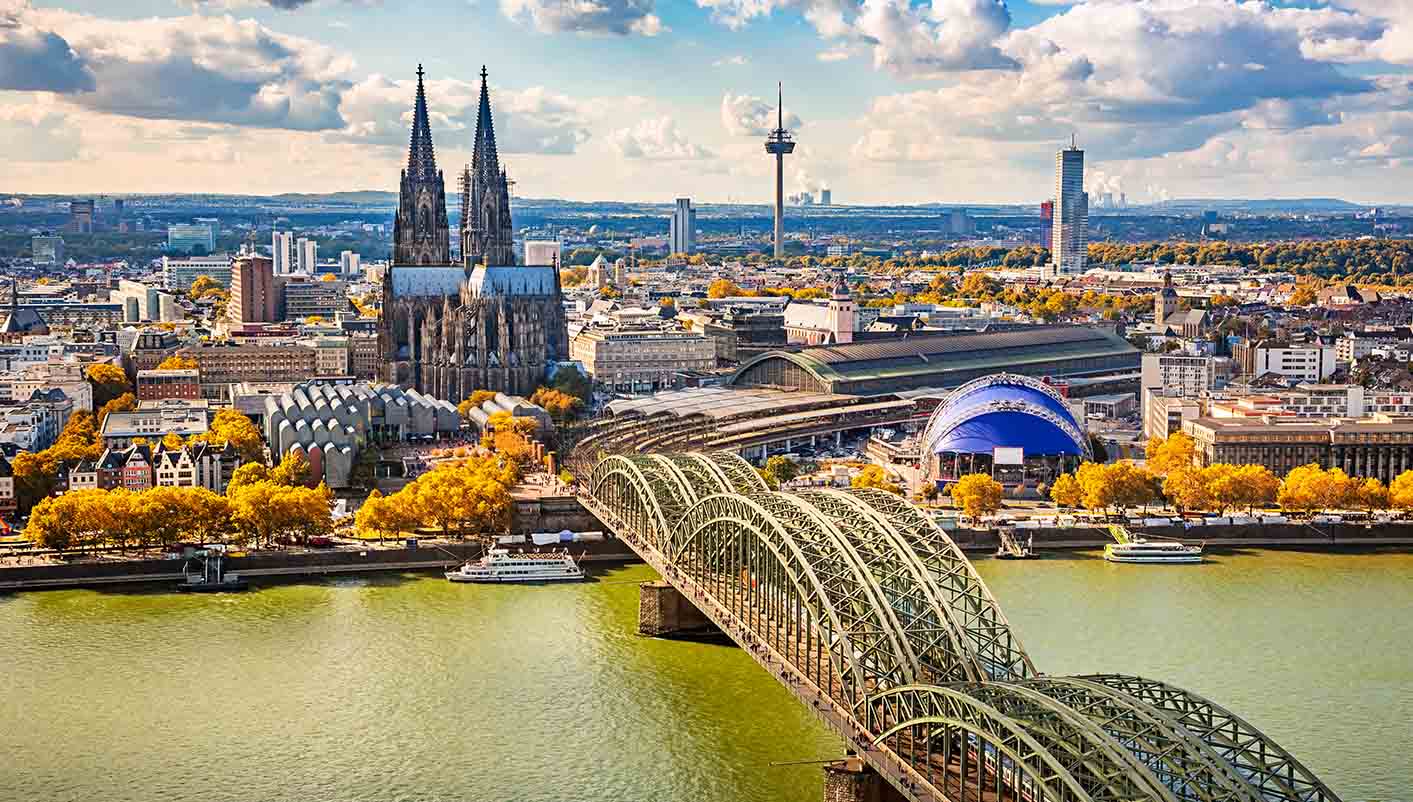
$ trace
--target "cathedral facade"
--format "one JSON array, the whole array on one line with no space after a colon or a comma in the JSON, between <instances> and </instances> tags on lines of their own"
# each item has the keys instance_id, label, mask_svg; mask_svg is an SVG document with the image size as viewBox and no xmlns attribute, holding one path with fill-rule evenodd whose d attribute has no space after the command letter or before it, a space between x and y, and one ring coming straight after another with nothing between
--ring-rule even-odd
<instances>
[{"instance_id":1,"label":"cathedral facade","mask_svg":"<svg viewBox=\"0 0 1413 802\"><path fill-rule=\"evenodd\" d=\"M443 174L436 165L420 66L407 166L402 173L394 232L393 261L384 277L380 341L386 364L385 380L455 402L480 389L527 395L543 383L552 366L568 358L568 339L557 266L528 266L515 263L508 177L498 159L485 69L482 78L472 161L462 172L460 261L453 262Z\"/></svg>"}]
</instances>

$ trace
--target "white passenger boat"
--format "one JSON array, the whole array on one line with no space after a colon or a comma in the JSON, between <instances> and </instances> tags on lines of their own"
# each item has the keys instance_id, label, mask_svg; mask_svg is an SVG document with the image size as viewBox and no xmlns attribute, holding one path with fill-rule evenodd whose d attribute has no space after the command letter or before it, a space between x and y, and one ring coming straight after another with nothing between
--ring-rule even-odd
<instances>
[{"instance_id":1,"label":"white passenger boat","mask_svg":"<svg viewBox=\"0 0 1413 802\"><path fill-rule=\"evenodd\" d=\"M447 579L454 582L489 583L537 583L579 581L585 578L584 572L567 551L551 553L524 553L512 555L507 549L494 548L479 560L467 562L455 570L444 573Z\"/></svg>"},{"instance_id":2,"label":"white passenger boat","mask_svg":"<svg viewBox=\"0 0 1413 802\"><path fill-rule=\"evenodd\" d=\"M1203 545L1193 546L1174 541L1150 541L1136 537L1122 543L1106 544L1104 554L1104 559L1111 562L1128 563L1199 563L1203 561Z\"/></svg>"}]
</instances>

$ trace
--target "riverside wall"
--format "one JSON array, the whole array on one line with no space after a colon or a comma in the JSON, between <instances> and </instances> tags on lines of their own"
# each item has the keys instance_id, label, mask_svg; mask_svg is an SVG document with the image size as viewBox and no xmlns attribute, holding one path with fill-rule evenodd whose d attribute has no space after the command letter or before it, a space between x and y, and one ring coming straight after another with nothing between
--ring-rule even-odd
<instances>
[{"instance_id":1,"label":"riverside wall","mask_svg":"<svg viewBox=\"0 0 1413 802\"><path fill-rule=\"evenodd\" d=\"M478 543L424 544L416 548L342 548L326 550L268 552L227 559L227 570L248 578L384 572L443 570L480 555L482 547ZM1153 537L1174 538L1218 548L1259 548L1280 547L1319 550L1334 548L1413 547L1413 521L1376 524L1348 523L1326 524L1289 523L1194 527L1129 527L1132 532ZM182 559L116 559L101 561L86 560L44 565L0 566L0 592L145 583L174 583L182 580ZM605 540L562 544L587 563L635 561L636 556L572 496L547 496L514 501L511 532L604 531ZM1018 540L1032 539L1036 550L1095 549L1113 541L1106 529L1100 527L1016 529ZM999 534L993 529L946 529L946 534L964 551L980 555L997 550ZM509 547L515 550L538 550L528 545ZM562 548L558 543L539 550Z\"/></svg>"},{"instance_id":2,"label":"riverside wall","mask_svg":"<svg viewBox=\"0 0 1413 802\"><path fill-rule=\"evenodd\" d=\"M483 547L477 542L455 543L422 543L416 548L343 547L327 550L267 552L226 559L226 571L248 579L288 577L293 578L329 575L380 572L410 572L446 570L483 554ZM180 559L133 559L86 560L40 565L0 566L0 592L143 584L174 585L182 581L184 560ZM575 543L537 548L529 545L508 547L513 550L535 551L568 548L576 558L585 563L619 563L638 559L625 544L613 537L602 541Z\"/></svg>"},{"instance_id":3,"label":"riverside wall","mask_svg":"<svg viewBox=\"0 0 1413 802\"><path fill-rule=\"evenodd\" d=\"M1413 522L1394 522L1374 525L1351 523L1327 524L1308 524L1304 523L1209 526L1187 528L1180 526L1145 527L1126 527L1133 533L1155 538L1168 538L1220 547L1286 547L1316 549L1336 547L1413 546ZM1101 548L1114 540L1103 527L1068 527L1057 528L1016 529L1013 536L1020 542L1032 537L1036 550ZM1000 544L996 530L960 528L945 531L963 550L971 552L994 551Z\"/></svg>"}]
</instances>

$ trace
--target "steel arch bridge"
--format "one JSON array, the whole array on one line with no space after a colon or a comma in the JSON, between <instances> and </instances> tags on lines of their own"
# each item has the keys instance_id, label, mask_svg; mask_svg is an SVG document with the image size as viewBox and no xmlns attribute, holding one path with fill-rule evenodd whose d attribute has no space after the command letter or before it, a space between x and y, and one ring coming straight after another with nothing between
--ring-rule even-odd
<instances>
[{"instance_id":1,"label":"steel arch bridge","mask_svg":"<svg viewBox=\"0 0 1413 802\"><path fill-rule=\"evenodd\" d=\"M739 455L724 453L611 455L596 463L581 497L586 506L705 615L821 717L902 797L913 800L1025 800L1208 802L1340 802L1338 797L1288 752L1235 714L1193 693L1153 680L1116 674L1067 677L1041 674L1012 632L999 606L962 552L922 511L895 495L875 490L774 492Z\"/></svg>"}]
</instances>

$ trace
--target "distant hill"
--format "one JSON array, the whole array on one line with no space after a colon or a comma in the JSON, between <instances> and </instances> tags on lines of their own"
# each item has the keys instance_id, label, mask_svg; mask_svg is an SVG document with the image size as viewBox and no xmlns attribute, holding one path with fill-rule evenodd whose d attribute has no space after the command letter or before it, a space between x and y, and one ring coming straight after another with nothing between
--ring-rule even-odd
<instances>
[{"instance_id":1,"label":"distant hill","mask_svg":"<svg viewBox=\"0 0 1413 802\"><path fill-rule=\"evenodd\" d=\"M348 191L329 193L288 193L270 196L272 200L288 202L309 203L335 203L376 205L381 204L395 204L397 200L397 193L384 191L363 190L361 191Z\"/></svg>"},{"instance_id":2,"label":"distant hill","mask_svg":"<svg viewBox=\"0 0 1413 802\"><path fill-rule=\"evenodd\" d=\"M1242 210L1260 213L1284 211L1329 211L1346 212L1368 208L1368 204L1359 204L1335 198L1244 199L1200 198L1175 199L1152 204L1152 208L1166 209L1209 210Z\"/></svg>"}]
</instances>

